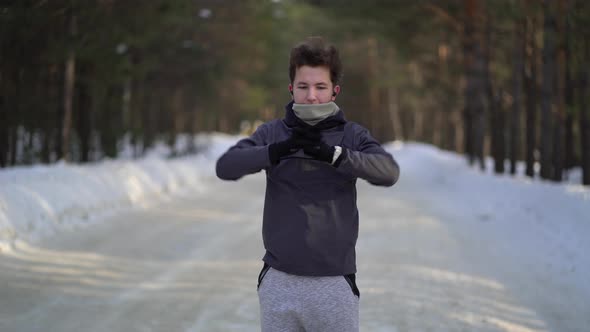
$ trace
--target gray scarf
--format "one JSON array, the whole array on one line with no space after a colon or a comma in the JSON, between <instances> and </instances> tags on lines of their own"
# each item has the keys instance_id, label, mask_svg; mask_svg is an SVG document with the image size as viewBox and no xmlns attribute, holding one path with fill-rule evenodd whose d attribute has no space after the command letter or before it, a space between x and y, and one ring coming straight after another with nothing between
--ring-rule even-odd
<instances>
[{"instance_id":1,"label":"gray scarf","mask_svg":"<svg viewBox=\"0 0 590 332\"><path fill-rule=\"evenodd\" d=\"M294 103L292 108L296 116L303 121L312 126L313 126L330 116L335 115L339 111L339 107L335 103L331 101L331 102L320 104L298 104Z\"/></svg>"}]
</instances>

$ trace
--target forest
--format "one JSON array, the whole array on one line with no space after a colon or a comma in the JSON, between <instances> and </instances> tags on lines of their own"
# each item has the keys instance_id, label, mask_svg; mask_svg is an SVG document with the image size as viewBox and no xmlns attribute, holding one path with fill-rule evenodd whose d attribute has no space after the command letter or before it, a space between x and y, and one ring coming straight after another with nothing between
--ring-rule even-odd
<instances>
[{"instance_id":1,"label":"forest","mask_svg":"<svg viewBox=\"0 0 590 332\"><path fill-rule=\"evenodd\" d=\"M566 180L571 169L582 169L582 183L590 186L590 111L589 107L590 51L590 2L582 0L399 0L395 1L309 0L1 0L0 5L0 167L68 162L85 163L118 157L123 145L130 144L137 159L158 141L173 145L179 136L210 132L243 133L253 124L282 116L289 96L288 58L291 47L309 36L322 36L339 48L344 67L342 92L337 101L348 119L366 126L380 142L396 140L422 142L465 155L467 163L484 170L486 158L491 156L495 173L517 174L517 163L523 162L525 175L558 182ZM177 151L171 157L198 152L198 147L189 145L186 151Z\"/></svg>"}]
</instances>

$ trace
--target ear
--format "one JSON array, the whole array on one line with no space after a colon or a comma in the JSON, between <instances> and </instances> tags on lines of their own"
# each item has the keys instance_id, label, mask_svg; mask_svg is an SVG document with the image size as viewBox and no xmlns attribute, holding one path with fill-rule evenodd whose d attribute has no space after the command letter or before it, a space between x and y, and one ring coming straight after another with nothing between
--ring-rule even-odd
<instances>
[{"instance_id":1,"label":"ear","mask_svg":"<svg viewBox=\"0 0 590 332\"><path fill-rule=\"evenodd\" d=\"M290 93L293 97L293 88L292 84L289 84L288 87Z\"/></svg>"},{"instance_id":2,"label":"ear","mask_svg":"<svg viewBox=\"0 0 590 332\"><path fill-rule=\"evenodd\" d=\"M336 97L340 92L341 91L341 87L339 85L335 85L337 86L334 86L332 97L332 101L335 101Z\"/></svg>"}]
</instances>

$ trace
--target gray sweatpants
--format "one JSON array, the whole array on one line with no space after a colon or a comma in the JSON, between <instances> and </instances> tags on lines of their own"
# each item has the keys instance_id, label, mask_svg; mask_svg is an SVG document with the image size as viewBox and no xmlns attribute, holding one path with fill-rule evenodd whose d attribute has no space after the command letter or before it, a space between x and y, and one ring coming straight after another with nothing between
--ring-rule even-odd
<instances>
[{"instance_id":1,"label":"gray sweatpants","mask_svg":"<svg viewBox=\"0 0 590 332\"><path fill-rule=\"evenodd\" d=\"M351 283L344 276L326 277L320 277L298 276L289 274L271 268L261 275L261 280L258 291L261 319L261 331L266 332L290 332L294 331L325 332L333 331L344 332L357 332L359 328L359 297L355 296Z\"/></svg>"}]
</instances>

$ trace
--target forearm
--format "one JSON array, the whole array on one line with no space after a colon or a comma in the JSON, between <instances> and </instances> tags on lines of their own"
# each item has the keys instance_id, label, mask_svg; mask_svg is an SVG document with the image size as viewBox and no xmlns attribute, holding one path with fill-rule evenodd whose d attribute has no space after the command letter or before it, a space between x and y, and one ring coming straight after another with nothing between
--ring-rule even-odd
<instances>
[{"instance_id":1,"label":"forearm","mask_svg":"<svg viewBox=\"0 0 590 332\"><path fill-rule=\"evenodd\" d=\"M337 168L340 171L353 176L364 179L372 184L382 186L391 186L395 184L399 178L400 170L399 166L397 163L389 153L371 153L347 150L342 154L342 159Z\"/></svg>"},{"instance_id":2,"label":"forearm","mask_svg":"<svg viewBox=\"0 0 590 332\"><path fill-rule=\"evenodd\" d=\"M219 178L225 180L236 180L246 175L256 173L270 166L270 163L268 155L268 146L260 146L240 147L237 145L231 148L218 159L216 166L216 173Z\"/></svg>"}]
</instances>

